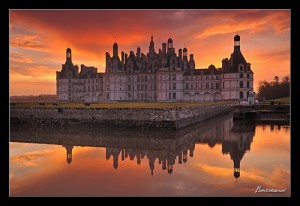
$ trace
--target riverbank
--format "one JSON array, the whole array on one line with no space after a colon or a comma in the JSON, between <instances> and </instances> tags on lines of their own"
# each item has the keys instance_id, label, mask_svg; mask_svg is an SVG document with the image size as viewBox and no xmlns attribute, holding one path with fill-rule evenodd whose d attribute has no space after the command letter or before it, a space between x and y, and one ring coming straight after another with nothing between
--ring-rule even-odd
<instances>
[{"instance_id":1,"label":"riverbank","mask_svg":"<svg viewBox=\"0 0 300 206\"><path fill-rule=\"evenodd\" d=\"M186 103L178 103L175 107L174 104L169 104L169 107L144 107L128 108L124 107L120 108L106 107L93 107L93 105L86 107L58 107L54 105L50 106L43 105L39 105L39 107L13 105L10 109L10 123L16 125L24 125L37 126L41 125L48 126L83 125L94 125L98 127L113 127L136 128L142 129L153 128L179 129L202 121L230 111L233 109L231 103L203 103L198 105L190 103L190 105L181 106L178 104L188 104Z\"/></svg>"}]
</instances>

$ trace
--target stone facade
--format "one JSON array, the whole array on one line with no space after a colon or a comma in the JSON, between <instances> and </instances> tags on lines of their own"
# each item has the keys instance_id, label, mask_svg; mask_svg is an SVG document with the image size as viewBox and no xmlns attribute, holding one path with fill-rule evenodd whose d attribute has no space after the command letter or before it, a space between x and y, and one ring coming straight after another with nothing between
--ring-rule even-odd
<instances>
[{"instance_id":1,"label":"stone facade","mask_svg":"<svg viewBox=\"0 0 300 206\"><path fill-rule=\"evenodd\" d=\"M79 125L94 125L98 127L107 127L138 128L142 129L151 128L159 128L178 129L210 118L231 110L234 109L228 104L218 104L220 105L208 106L203 106L188 108L111 108L38 108L33 109L29 108L11 108L10 115L10 120L12 124L28 125L43 126L41 125L52 126Z\"/></svg>"},{"instance_id":2,"label":"stone facade","mask_svg":"<svg viewBox=\"0 0 300 206\"><path fill-rule=\"evenodd\" d=\"M155 52L153 36L151 36L148 54L141 53L140 47L137 48L136 54L131 50L129 55L121 51L121 59L119 56L117 43L113 43L113 56L106 52L106 64L105 73L98 73L97 68L81 65L81 71L78 73L78 66L72 63L72 56L70 47L66 52L66 62L62 66L62 70L56 74L57 80L57 100L63 102L90 102L113 101L166 101L170 102L179 101L198 101L241 100L246 100L249 94L253 92L253 73L251 69L251 64L247 63L240 50L240 36L236 35L234 38L234 51L231 55L230 59L227 58L222 60L222 68L217 68L212 64L208 68L196 69L193 54L188 55L188 48L179 49L177 55L173 46L173 41L170 37L167 42L162 44L162 48Z\"/></svg>"}]
</instances>

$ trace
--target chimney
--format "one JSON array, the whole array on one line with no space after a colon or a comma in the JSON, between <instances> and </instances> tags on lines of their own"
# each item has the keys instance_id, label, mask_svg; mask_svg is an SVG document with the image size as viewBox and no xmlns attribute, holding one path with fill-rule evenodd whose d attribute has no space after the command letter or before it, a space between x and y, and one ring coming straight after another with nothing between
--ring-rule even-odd
<instances>
[{"instance_id":1,"label":"chimney","mask_svg":"<svg viewBox=\"0 0 300 206\"><path fill-rule=\"evenodd\" d=\"M180 60L182 61L182 51L181 47L178 51L178 55Z\"/></svg>"},{"instance_id":2,"label":"chimney","mask_svg":"<svg viewBox=\"0 0 300 206\"><path fill-rule=\"evenodd\" d=\"M162 51L165 55L166 53L166 43L162 43Z\"/></svg>"},{"instance_id":3,"label":"chimney","mask_svg":"<svg viewBox=\"0 0 300 206\"><path fill-rule=\"evenodd\" d=\"M140 58L141 51L140 47L137 47L137 53L136 54L137 58Z\"/></svg>"},{"instance_id":4,"label":"chimney","mask_svg":"<svg viewBox=\"0 0 300 206\"><path fill-rule=\"evenodd\" d=\"M121 55L121 61L123 65L125 61L124 60L124 52L122 50Z\"/></svg>"},{"instance_id":5,"label":"chimney","mask_svg":"<svg viewBox=\"0 0 300 206\"><path fill-rule=\"evenodd\" d=\"M125 55L125 65L127 62L128 54L126 52Z\"/></svg>"}]
</instances>

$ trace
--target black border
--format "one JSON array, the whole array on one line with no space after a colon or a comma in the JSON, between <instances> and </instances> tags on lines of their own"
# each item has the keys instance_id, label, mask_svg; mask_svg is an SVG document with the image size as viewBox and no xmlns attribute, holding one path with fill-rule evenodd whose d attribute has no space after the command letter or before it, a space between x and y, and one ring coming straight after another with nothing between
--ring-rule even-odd
<instances>
[{"instance_id":1,"label":"black border","mask_svg":"<svg viewBox=\"0 0 300 206\"><path fill-rule=\"evenodd\" d=\"M199 202L194 198L188 198L188 200L195 200L199 204L203 204L203 201L210 204L219 202L222 204L229 203L235 205L245 205L262 204L271 205L277 203L285 205L294 202L300 202L297 198L299 194L299 165L298 161L299 155L295 155L298 150L296 142L297 140L296 129L294 126L296 123L297 114L292 111L296 104L296 98L299 97L299 82L296 75L297 66L296 61L300 55L299 48L299 16L300 8L291 0L266 2L260 1L253 1L249 2L232 0L230 1L214 1L198 2L199 5L194 5L195 0L185 1L167 2L162 6L163 1L158 2L150 1L116 1L107 0L98 2L99 5L92 5L95 3L85 1L85 5L81 2L68 1L60 2L54 6L52 1L41 1L39 5L34 2L26 1L10 1L7 8L2 7L1 10L2 17L0 18L1 26L5 28L0 30L3 32L7 30L5 38L1 35L1 45L9 50L9 27L7 23L9 22L9 9L291 9L291 197L273 197L261 197L209 198L203 197ZM8 150L9 142L9 66L9 52L4 52L4 55L1 55L2 62L8 66L3 66L0 77L1 85L1 118L3 118L0 129L1 135L1 157L2 163L7 163L5 168L1 166L1 191L0 196L2 200L9 204L14 203L28 203L33 201L37 201L41 203L45 203L45 198L17 198L9 197L9 152ZM73 201L87 203L86 200L97 201L104 203L107 200L110 204L121 199L117 198L102 199L94 198L89 199L87 198L46 198L47 203L59 203ZM178 198L174 199L177 203L181 202L185 204L187 199ZM166 198L154 198L162 203ZM126 200L132 201L132 198L122 198L122 202ZM138 199L139 204L144 204L144 200ZM152 198L148 198L147 203L152 203ZM170 204L168 199L166 204Z\"/></svg>"}]
</instances>

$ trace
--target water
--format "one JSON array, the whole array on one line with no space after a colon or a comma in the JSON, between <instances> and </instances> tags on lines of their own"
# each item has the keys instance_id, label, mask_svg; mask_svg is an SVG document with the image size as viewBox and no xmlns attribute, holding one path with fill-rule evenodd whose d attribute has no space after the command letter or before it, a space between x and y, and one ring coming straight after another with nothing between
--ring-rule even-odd
<instances>
[{"instance_id":1,"label":"water","mask_svg":"<svg viewBox=\"0 0 300 206\"><path fill-rule=\"evenodd\" d=\"M290 127L282 125L258 125L253 122L232 121L232 115L224 115L178 131L153 130L145 131L125 129L83 128L34 128L11 126L10 159L10 196L290 196ZM283 192L263 192L263 189L278 189Z\"/></svg>"}]
</instances>

